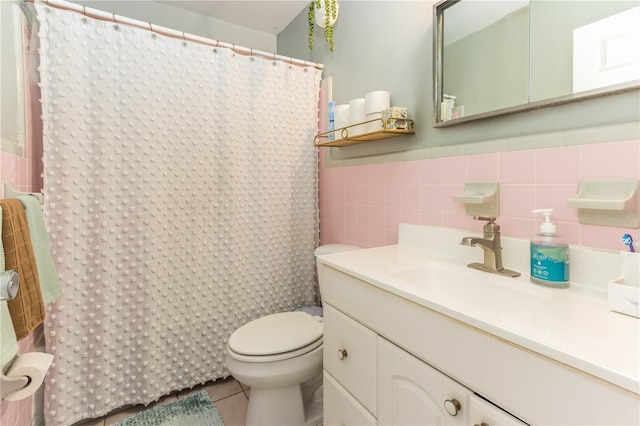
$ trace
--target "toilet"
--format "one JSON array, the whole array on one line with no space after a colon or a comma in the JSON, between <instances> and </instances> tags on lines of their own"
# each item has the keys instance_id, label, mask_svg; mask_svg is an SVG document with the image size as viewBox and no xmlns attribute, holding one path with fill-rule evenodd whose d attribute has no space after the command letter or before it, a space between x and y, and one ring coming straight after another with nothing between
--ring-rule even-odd
<instances>
[{"instance_id":1,"label":"toilet","mask_svg":"<svg viewBox=\"0 0 640 426\"><path fill-rule=\"evenodd\" d=\"M322 424L322 377L323 327L320 319L301 311L272 314L253 320L234 331L229 338L225 363L232 376L242 383L251 387L245 425L295 425L316 426ZM359 247L340 244L330 244L316 248L315 256L362 249Z\"/></svg>"}]
</instances>

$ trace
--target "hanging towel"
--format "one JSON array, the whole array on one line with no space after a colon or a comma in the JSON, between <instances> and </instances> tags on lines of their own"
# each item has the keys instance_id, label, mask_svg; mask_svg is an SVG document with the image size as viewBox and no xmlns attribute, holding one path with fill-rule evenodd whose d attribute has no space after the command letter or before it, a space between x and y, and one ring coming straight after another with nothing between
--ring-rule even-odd
<instances>
[{"instance_id":1,"label":"hanging towel","mask_svg":"<svg viewBox=\"0 0 640 426\"><path fill-rule=\"evenodd\" d=\"M9 361L11 361L18 351L17 339L9 311L7 301L0 301L0 368L4 367ZM2 228L2 210L0 207L0 272L5 271L5 260L3 244L1 244Z\"/></svg>"},{"instance_id":2,"label":"hanging towel","mask_svg":"<svg viewBox=\"0 0 640 426\"><path fill-rule=\"evenodd\" d=\"M60 283L51 253L49 239L40 203L36 197L31 195L22 195L17 197L21 201L25 208L31 241L35 257L43 300L45 305L60 297L62 292Z\"/></svg>"},{"instance_id":3,"label":"hanging towel","mask_svg":"<svg viewBox=\"0 0 640 426\"><path fill-rule=\"evenodd\" d=\"M20 281L19 289L15 298L8 302L9 309L18 341L28 335L40 324L44 321L45 311L38 276L37 266L33 252L25 210L21 201L17 199L2 199L0 205L3 211L2 224L2 242L4 247L5 261L5 267L17 271Z\"/></svg>"},{"instance_id":4,"label":"hanging towel","mask_svg":"<svg viewBox=\"0 0 640 426\"><path fill-rule=\"evenodd\" d=\"M0 301L0 368L1 368L8 364L14 357L18 351L17 337L14 329L12 320L9 311L7 301Z\"/></svg>"}]
</instances>

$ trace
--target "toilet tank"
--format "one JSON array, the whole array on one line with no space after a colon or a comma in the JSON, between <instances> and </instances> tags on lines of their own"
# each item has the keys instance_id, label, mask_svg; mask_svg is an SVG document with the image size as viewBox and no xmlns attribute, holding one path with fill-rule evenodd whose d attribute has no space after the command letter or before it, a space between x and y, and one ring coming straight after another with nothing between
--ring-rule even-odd
<instances>
[{"instance_id":1,"label":"toilet tank","mask_svg":"<svg viewBox=\"0 0 640 426\"><path fill-rule=\"evenodd\" d=\"M356 246L343 244L328 244L326 245L322 245L315 249L315 255L316 257L324 255L333 254L343 252L358 250L362 250L364 248ZM323 290L322 285L323 281L321 278L321 270L316 263L317 268L318 282L320 295L320 299L322 299L322 294Z\"/></svg>"},{"instance_id":2,"label":"toilet tank","mask_svg":"<svg viewBox=\"0 0 640 426\"><path fill-rule=\"evenodd\" d=\"M362 247L355 246L351 245L341 244L325 244L327 245L322 245L315 249L315 256L318 256L343 252L358 250L362 249Z\"/></svg>"}]
</instances>

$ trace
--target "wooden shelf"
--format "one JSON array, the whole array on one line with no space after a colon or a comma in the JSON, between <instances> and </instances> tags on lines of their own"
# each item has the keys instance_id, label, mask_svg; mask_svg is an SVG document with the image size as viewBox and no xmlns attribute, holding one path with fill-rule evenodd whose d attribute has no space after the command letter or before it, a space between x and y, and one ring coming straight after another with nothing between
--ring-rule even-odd
<instances>
[{"instance_id":1,"label":"wooden shelf","mask_svg":"<svg viewBox=\"0 0 640 426\"><path fill-rule=\"evenodd\" d=\"M392 118L387 120L380 118L360 123L355 124L341 128L336 129L332 132L326 132L317 134L314 138L314 145L318 147L339 147L352 145L406 135L415 134L415 121L408 119L396 119ZM367 124L367 123L380 122L380 128L374 131L349 136L349 129ZM393 120L404 120L407 124L407 129L388 128L387 122ZM335 140L329 140L329 136L338 132L342 135L342 138Z\"/></svg>"}]
</instances>

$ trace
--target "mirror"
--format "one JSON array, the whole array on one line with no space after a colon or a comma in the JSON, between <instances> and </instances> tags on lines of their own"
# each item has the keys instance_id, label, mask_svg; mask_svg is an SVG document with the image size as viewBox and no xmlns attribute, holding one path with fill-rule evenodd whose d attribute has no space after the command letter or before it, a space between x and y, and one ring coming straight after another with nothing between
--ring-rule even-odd
<instances>
[{"instance_id":1,"label":"mirror","mask_svg":"<svg viewBox=\"0 0 640 426\"><path fill-rule=\"evenodd\" d=\"M640 88L640 13L640 0L492 0L446 0L434 6L434 127L443 127L479 119L529 110Z\"/></svg>"},{"instance_id":2,"label":"mirror","mask_svg":"<svg viewBox=\"0 0 640 426\"><path fill-rule=\"evenodd\" d=\"M1 143L0 148L3 152L7 152L21 156L25 156L26 146L26 133L25 110L26 92L24 68L23 41L24 16L17 2L0 1L0 29L2 36L1 63L1 104L0 115Z\"/></svg>"}]
</instances>

